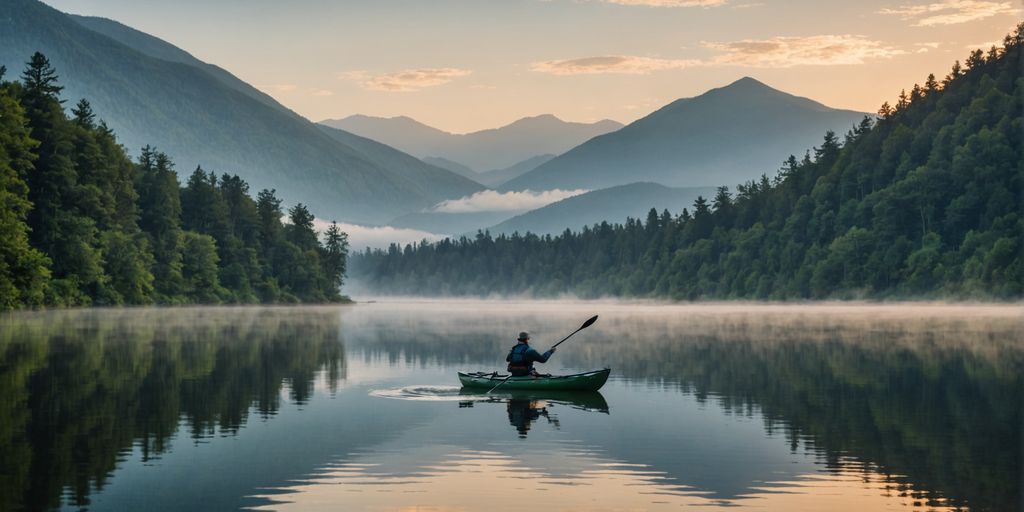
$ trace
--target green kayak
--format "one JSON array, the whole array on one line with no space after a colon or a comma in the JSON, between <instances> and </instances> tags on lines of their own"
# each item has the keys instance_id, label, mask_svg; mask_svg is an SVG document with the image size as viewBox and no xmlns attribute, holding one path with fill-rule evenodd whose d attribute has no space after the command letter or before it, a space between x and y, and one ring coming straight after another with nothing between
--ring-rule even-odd
<instances>
[{"instance_id":1,"label":"green kayak","mask_svg":"<svg viewBox=\"0 0 1024 512\"><path fill-rule=\"evenodd\" d=\"M552 376L534 376L510 377L506 374L478 372L468 373L459 372L458 375L463 387L472 388L483 388L490 389L509 378L499 389L506 390L535 390L596 391L604 385L610 373L610 369L606 369L570 375Z\"/></svg>"}]
</instances>

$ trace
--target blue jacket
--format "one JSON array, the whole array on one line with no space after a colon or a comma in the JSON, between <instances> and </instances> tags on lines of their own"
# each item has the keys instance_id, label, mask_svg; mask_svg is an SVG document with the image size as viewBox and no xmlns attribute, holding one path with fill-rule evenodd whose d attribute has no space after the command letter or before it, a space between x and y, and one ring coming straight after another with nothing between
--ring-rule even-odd
<instances>
[{"instance_id":1,"label":"blue jacket","mask_svg":"<svg viewBox=\"0 0 1024 512\"><path fill-rule=\"evenodd\" d=\"M521 367L526 367L526 373L533 372L533 362L546 363L553 353L553 349L542 354L525 343L520 342L512 348L506 358L506 360L509 364L509 371L512 371L512 366Z\"/></svg>"}]
</instances>

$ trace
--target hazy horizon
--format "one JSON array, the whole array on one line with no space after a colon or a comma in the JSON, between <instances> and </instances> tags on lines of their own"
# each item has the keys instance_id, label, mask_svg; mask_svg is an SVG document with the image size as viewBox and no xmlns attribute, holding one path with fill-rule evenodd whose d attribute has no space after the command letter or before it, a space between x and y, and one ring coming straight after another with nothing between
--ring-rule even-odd
<instances>
[{"instance_id":1,"label":"hazy horizon","mask_svg":"<svg viewBox=\"0 0 1024 512\"><path fill-rule=\"evenodd\" d=\"M212 3L186 0L172 4L150 0L50 0L46 3L65 12L110 18L177 45L201 59L224 68L314 121L360 114L382 117L407 116L445 131L463 133L501 126L525 117L551 113L566 121L591 122L607 119L628 123L680 97L690 97L748 75L776 88L838 108L870 112L931 72L942 77L953 60L965 58L970 49L997 43L1012 27L1022 11L1017 3L996 0L915 2L902 0L847 3L788 2L783 4L745 0L522 0L499 3L447 0L428 4L406 1L332 3L316 0L301 6L234 0Z\"/></svg>"}]
</instances>

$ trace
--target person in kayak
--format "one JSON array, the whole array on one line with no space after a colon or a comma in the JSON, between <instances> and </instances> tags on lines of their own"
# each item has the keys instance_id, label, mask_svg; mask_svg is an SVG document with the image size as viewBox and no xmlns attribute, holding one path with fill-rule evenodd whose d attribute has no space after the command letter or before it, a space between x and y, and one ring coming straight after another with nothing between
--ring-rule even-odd
<instances>
[{"instance_id":1,"label":"person in kayak","mask_svg":"<svg viewBox=\"0 0 1024 512\"><path fill-rule=\"evenodd\" d=\"M512 376L538 375L533 366L533 362L546 363L556 350L553 348L542 354L530 347L529 343L530 335L526 332L521 332L517 340L518 342L510 351L506 358L508 365L507 369Z\"/></svg>"}]
</instances>

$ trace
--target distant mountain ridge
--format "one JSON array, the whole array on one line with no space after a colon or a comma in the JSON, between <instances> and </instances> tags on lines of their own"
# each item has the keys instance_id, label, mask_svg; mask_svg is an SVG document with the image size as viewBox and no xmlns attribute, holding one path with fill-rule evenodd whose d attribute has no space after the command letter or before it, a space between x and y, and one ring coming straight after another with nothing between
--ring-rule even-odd
<instances>
[{"instance_id":1,"label":"distant mountain ridge","mask_svg":"<svg viewBox=\"0 0 1024 512\"><path fill-rule=\"evenodd\" d=\"M375 222L432 205L442 200L462 197L484 188L477 183L384 146L373 146L361 142L358 148L341 142L264 94L218 67L206 64L167 43L110 20L66 15L35 0L6 0L0 4L0 63L16 74L35 51L44 52L57 70L69 106L84 97L90 101L98 117L106 121L133 154L149 143L173 157L179 172L188 173L198 164L211 171L237 173L249 182L254 190L273 188L290 201L305 202L317 216L341 220Z\"/></svg>"},{"instance_id":2,"label":"distant mountain ridge","mask_svg":"<svg viewBox=\"0 0 1024 512\"><path fill-rule=\"evenodd\" d=\"M540 235L561 233L568 229L575 231L606 221L612 224L625 222L627 218L644 219L652 207L660 213L666 209L675 214L679 214L685 208L693 209L693 203L698 196L711 197L715 192L715 187L673 188L650 182L639 182L592 191L565 199L511 218L488 228L492 234L531 233Z\"/></svg>"},{"instance_id":3,"label":"distant mountain ridge","mask_svg":"<svg viewBox=\"0 0 1024 512\"><path fill-rule=\"evenodd\" d=\"M489 187L497 187L506 182L530 171L558 156L550 153L532 157L505 168L492 170L478 173L475 180Z\"/></svg>"},{"instance_id":4,"label":"distant mountain ridge","mask_svg":"<svg viewBox=\"0 0 1024 512\"><path fill-rule=\"evenodd\" d=\"M523 118L502 127L463 134L453 134L427 125L406 116L387 118L367 116L358 114L341 119L323 120L321 124L345 130L389 145L418 157L441 157L458 163L479 172L510 167L537 155L562 153L595 136L621 129L623 124L611 120L604 120L593 123L567 122L549 114Z\"/></svg>"},{"instance_id":5,"label":"distant mountain ridge","mask_svg":"<svg viewBox=\"0 0 1024 512\"><path fill-rule=\"evenodd\" d=\"M826 129L843 133L862 119L864 113L829 108L823 104L774 89L754 79L747 77L695 97L677 100L617 131L596 137L525 174L502 185L501 190L569 188L602 188L640 181L650 181L672 186L697 186L734 185L776 170L787 154L801 155L819 141Z\"/></svg>"}]
</instances>

